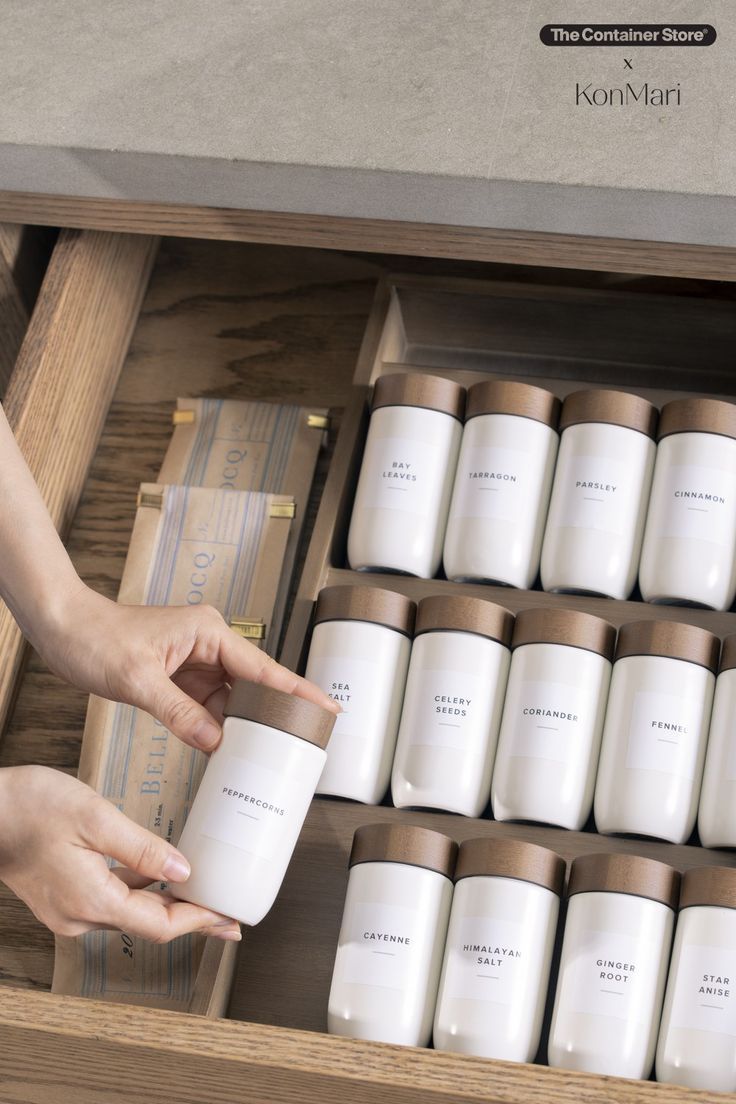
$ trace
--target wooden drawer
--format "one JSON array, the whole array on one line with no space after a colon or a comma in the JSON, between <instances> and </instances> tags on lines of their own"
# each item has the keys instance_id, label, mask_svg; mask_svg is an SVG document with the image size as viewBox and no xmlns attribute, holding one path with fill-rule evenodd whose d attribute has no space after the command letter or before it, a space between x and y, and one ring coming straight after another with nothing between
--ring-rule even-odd
<instances>
[{"instance_id":1,"label":"wooden drawer","mask_svg":"<svg viewBox=\"0 0 736 1104\"><path fill-rule=\"evenodd\" d=\"M86 580L114 597L133 519L138 482L154 477L165 451L173 402L179 393L278 399L346 408L282 657L294 665L302 664L314 598L322 584L354 578L345 568L344 547L351 495L358 469L370 381L388 364L449 368L463 382L488 369L540 380L554 376L560 394L585 380L656 389L659 402L667 388L729 393L736 332L733 292L727 287L670 281L651 292L644 283L576 273L551 274L540 287L530 270L505 270L503 285L413 276L382 281L369 319L353 385L350 378L382 259L217 243L164 242L145 299L143 295L155 242L67 231L55 258L56 283L42 299L36 335L18 363L37 380L30 408L42 411L41 385L58 387L82 360L88 385L105 378L92 406L100 411L101 444L76 458L77 498L93 452L91 472L69 538L70 551ZM592 1102L720 1099L660 1086L329 1037L324 1033L328 989L347 876L347 856L354 827L375 820L410 820L438 827L460 839L477 833L542 840L566 856L612 848L667 857L680 867L734 859L693 847L678 848L437 814L417 814L324 799L315 801L278 902L266 921L243 939L227 1021L51 996L52 940L8 892L0 892L0 1102L131 1101L153 1095L162 1102L309 1101L406 1104L585 1099ZM0 755L0 767L28 760L75 770L86 697L56 681L32 658ZM516 607L542 602L599 609L618 623L631 615L626 605L481 587L468 589ZM680 616L727 632L732 614L656 610L636 604L636 615ZM87 298L98 316L118 303L127 326L100 347L105 327L82 308ZM418 596L458 585L381 577L377 580ZM129 289L104 276L119 270L114 251L122 249ZM53 492L70 507L69 481L49 477ZM77 297L74 258L91 277ZM96 370L92 350L107 347L107 367ZM29 427L29 443L40 451L44 439ZM49 413L37 425L52 433L54 421ZM706 347L710 372L700 369Z\"/></svg>"}]
</instances>

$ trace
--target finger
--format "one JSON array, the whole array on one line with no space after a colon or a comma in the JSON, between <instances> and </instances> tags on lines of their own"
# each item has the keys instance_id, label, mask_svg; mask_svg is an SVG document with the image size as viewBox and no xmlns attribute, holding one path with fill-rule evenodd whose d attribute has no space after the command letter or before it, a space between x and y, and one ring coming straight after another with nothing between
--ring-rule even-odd
<instances>
[{"instance_id":1,"label":"finger","mask_svg":"<svg viewBox=\"0 0 736 1104\"><path fill-rule=\"evenodd\" d=\"M131 935L159 943L166 943L180 936L196 932L215 935L225 940L240 940L241 933L237 922L194 904L174 900L166 895L144 890L130 890L119 900L115 909L108 919L117 928Z\"/></svg>"},{"instance_id":2,"label":"finger","mask_svg":"<svg viewBox=\"0 0 736 1104\"><path fill-rule=\"evenodd\" d=\"M154 881L183 882L189 877L190 867L185 857L165 840L132 821L105 799L97 796L89 802L89 812L80 818L78 825L82 842L92 850L111 857L133 872L147 878L149 884ZM117 875L119 881L125 880Z\"/></svg>"},{"instance_id":3,"label":"finger","mask_svg":"<svg viewBox=\"0 0 736 1104\"><path fill-rule=\"evenodd\" d=\"M208 697L204 703L203 703L208 711L220 724L224 723L224 708L230 692L230 686L225 684Z\"/></svg>"},{"instance_id":4,"label":"finger","mask_svg":"<svg viewBox=\"0 0 736 1104\"><path fill-rule=\"evenodd\" d=\"M172 681L185 693L204 706L217 723L221 725L224 721L224 706L230 691L230 685L223 680L222 671L214 672L204 672L198 669L186 669L177 671L171 675Z\"/></svg>"},{"instance_id":5,"label":"finger","mask_svg":"<svg viewBox=\"0 0 736 1104\"><path fill-rule=\"evenodd\" d=\"M111 873L129 888L134 889L146 888L154 884L148 876L122 866L116 866L111 869Z\"/></svg>"},{"instance_id":6,"label":"finger","mask_svg":"<svg viewBox=\"0 0 736 1104\"><path fill-rule=\"evenodd\" d=\"M189 746L210 752L217 746L221 737L221 728L207 709L191 697L161 670L150 678L148 685L141 687L141 692L137 704L158 719L167 729Z\"/></svg>"},{"instance_id":7,"label":"finger","mask_svg":"<svg viewBox=\"0 0 736 1104\"><path fill-rule=\"evenodd\" d=\"M223 634L221 649L222 662L231 677L250 680L299 697L312 702L334 713L340 712L340 706L318 687L280 664L252 644L227 629Z\"/></svg>"}]
</instances>

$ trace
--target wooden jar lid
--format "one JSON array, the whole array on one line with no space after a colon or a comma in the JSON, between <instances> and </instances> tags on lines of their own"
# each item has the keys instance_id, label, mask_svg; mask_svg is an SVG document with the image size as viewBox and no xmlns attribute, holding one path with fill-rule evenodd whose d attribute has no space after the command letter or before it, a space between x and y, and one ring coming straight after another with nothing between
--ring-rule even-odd
<instances>
[{"instance_id":1,"label":"wooden jar lid","mask_svg":"<svg viewBox=\"0 0 736 1104\"><path fill-rule=\"evenodd\" d=\"M493 839L484 837L465 840L460 844L455 871L455 881L474 876L491 876L516 879L529 882L548 889L560 896L563 889L565 873L565 860L555 852L539 845L515 839Z\"/></svg>"},{"instance_id":2,"label":"wooden jar lid","mask_svg":"<svg viewBox=\"0 0 736 1104\"><path fill-rule=\"evenodd\" d=\"M367 862L392 862L421 867L435 871L449 878L453 876L458 848L456 842L444 834L417 826L406 824L374 823L357 828L354 834L349 863L350 867Z\"/></svg>"},{"instance_id":3,"label":"wooden jar lid","mask_svg":"<svg viewBox=\"0 0 736 1104\"><path fill-rule=\"evenodd\" d=\"M512 649L531 643L550 643L582 648L599 654L610 660L613 656L616 632L613 626L603 619L590 614L575 610L555 608L533 608L517 613L511 644Z\"/></svg>"},{"instance_id":4,"label":"wooden jar lid","mask_svg":"<svg viewBox=\"0 0 736 1104\"><path fill-rule=\"evenodd\" d=\"M454 596L436 595L420 600L417 609L415 636L432 631L454 631L474 633L495 640L508 647L511 641L514 618L510 611L488 600L460 595Z\"/></svg>"},{"instance_id":5,"label":"wooden jar lid","mask_svg":"<svg viewBox=\"0 0 736 1104\"><path fill-rule=\"evenodd\" d=\"M225 716L249 720L290 734L325 749L329 741L336 718L335 714L316 704L296 696L245 680L234 681L223 711Z\"/></svg>"},{"instance_id":6,"label":"wooden jar lid","mask_svg":"<svg viewBox=\"0 0 736 1104\"><path fill-rule=\"evenodd\" d=\"M658 410L651 403L638 395L612 390L594 389L574 392L568 395L563 402L560 420L560 431L576 424L589 423L606 423L633 429L654 439L658 417Z\"/></svg>"},{"instance_id":7,"label":"wooden jar lid","mask_svg":"<svg viewBox=\"0 0 736 1104\"><path fill-rule=\"evenodd\" d=\"M639 896L663 903L674 910L677 906L680 876L676 870L668 865L658 861L634 855L624 854L587 854L572 861L568 891L568 897L581 893L594 892L608 892Z\"/></svg>"},{"instance_id":8,"label":"wooden jar lid","mask_svg":"<svg viewBox=\"0 0 736 1104\"><path fill-rule=\"evenodd\" d=\"M658 433L659 440L669 435L686 432L699 432L715 434L736 438L736 404L711 398L689 398L674 400L666 404L661 411Z\"/></svg>"},{"instance_id":9,"label":"wooden jar lid","mask_svg":"<svg viewBox=\"0 0 736 1104\"><path fill-rule=\"evenodd\" d=\"M368 585L350 586L337 585L323 588L318 595L314 617L314 624L347 620L375 623L411 636L414 628L416 605L410 598L396 592Z\"/></svg>"},{"instance_id":10,"label":"wooden jar lid","mask_svg":"<svg viewBox=\"0 0 736 1104\"><path fill-rule=\"evenodd\" d=\"M421 407L450 415L462 421L464 413L466 393L465 388L455 382L440 376L414 373L398 373L378 377L375 383L372 402L372 410L389 406L406 406Z\"/></svg>"},{"instance_id":11,"label":"wooden jar lid","mask_svg":"<svg viewBox=\"0 0 736 1104\"><path fill-rule=\"evenodd\" d=\"M698 664L714 672L717 670L720 648L720 639L708 630L688 624L663 620L644 620L625 624L620 628L615 652L615 660L631 656L651 655L681 660Z\"/></svg>"},{"instance_id":12,"label":"wooden jar lid","mask_svg":"<svg viewBox=\"0 0 736 1104\"><path fill-rule=\"evenodd\" d=\"M682 876L679 904L680 909L695 906L712 906L736 909L736 869L729 867L701 867L688 870Z\"/></svg>"},{"instance_id":13,"label":"wooden jar lid","mask_svg":"<svg viewBox=\"0 0 736 1104\"><path fill-rule=\"evenodd\" d=\"M736 633L723 638L719 669L721 672L736 668Z\"/></svg>"},{"instance_id":14,"label":"wooden jar lid","mask_svg":"<svg viewBox=\"0 0 736 1104\"><path fill-rule=\"evenodd\" d=\"M468 389L465 418L466 422L474 417L487 414L503 414L520 416L539 421L555 429L558 427L561 404L560 400L552 393L542 388L520 382L494 379L474 384Z\"/></svg>"}]
</instances>

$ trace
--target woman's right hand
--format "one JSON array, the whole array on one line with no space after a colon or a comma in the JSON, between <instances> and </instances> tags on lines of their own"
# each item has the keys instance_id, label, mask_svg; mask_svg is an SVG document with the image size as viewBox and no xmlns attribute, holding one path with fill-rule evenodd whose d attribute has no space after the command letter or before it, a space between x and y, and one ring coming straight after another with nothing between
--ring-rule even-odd
<instances>
[{"instance_id":1,"label":"woman's right hand","mask_svg":"<svg viewBox=\"0 0 736 1104\"><path fill-rule=\"evenodd\" d=\"M0 769L0 878L31 910L40 921L57 934L74 937L96 929L116 929L160 944L194 931L226 940L240 940L239 923L197 905L178 901L166 894L146 887L157 882L185 882L189 874L188 862L175 848L161 838L134 823L110 803L81 782L58 771L36 765ZM109 869L106 856L123 865Z\"/></svg>"}]
</instances>

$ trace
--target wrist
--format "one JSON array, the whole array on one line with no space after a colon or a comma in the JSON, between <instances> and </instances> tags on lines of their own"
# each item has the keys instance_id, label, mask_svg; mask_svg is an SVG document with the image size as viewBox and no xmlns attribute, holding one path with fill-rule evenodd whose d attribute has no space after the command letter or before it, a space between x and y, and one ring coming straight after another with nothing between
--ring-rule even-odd
<instances>
[{"instance_id":1,"label":"wrist","mask_svg":"<svg viewBox=\"0 0 736 1104\"><path fill-rule=\"evenodd\" d=\"M44 604L40 603L26 634L34 648L52 671L74 685L87 687L88 678L84 675L94 668L94 654L100 643L100 627L107 624L111 612L117 609L116 604L88 587L76 574L60 583ZM107 633L103 627L103 636Z\"/></svg>"}]
</instances>

